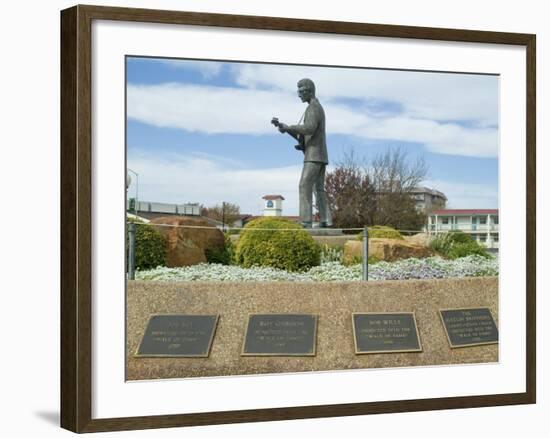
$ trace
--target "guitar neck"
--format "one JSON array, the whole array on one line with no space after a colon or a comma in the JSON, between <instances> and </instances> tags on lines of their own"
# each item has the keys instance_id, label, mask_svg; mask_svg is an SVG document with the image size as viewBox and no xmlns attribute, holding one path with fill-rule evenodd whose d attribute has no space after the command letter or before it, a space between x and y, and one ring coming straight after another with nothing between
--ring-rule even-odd
<instances>
[{"instance_id":1,"label":"guitar neck","mask_svg":"<svg viewBox=\"0 0 550 438\"><path fill-rule=\"evenodd\" d=\"M287 131L286 133L296 140L296 141L300 141L300 139L298 135Z\"/></svg>"}]
</instances>

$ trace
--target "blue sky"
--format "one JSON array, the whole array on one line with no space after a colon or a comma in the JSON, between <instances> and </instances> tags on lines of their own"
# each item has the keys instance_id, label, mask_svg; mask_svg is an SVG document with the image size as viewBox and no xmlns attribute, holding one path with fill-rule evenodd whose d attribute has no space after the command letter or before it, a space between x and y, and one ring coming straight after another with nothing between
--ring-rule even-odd
<instances>
[{"instance_id":1,"label":"blue sky","mask_svg":"<svg viewBox=\"0 0 550 438\"><path fill-rule=\"evenodd\" d=\"M269 123L273 115L290 124L297 123L306 107L296 96L296 81L309 76L316 84L318 98L325 109L330 166L337 164L346 152L353 149L356 155L368 159L390 147L401 147L411 159L423 156L430 171L423 185L443 191L449 199L448 208L498 208L498 77L484 75L241 63L143 58L127 58L127 166L139 174L139 200L177 203L198 202L207 206L225 201L239 204L243 213L260 214L263 194L280 194L285 197L284 214L295 215L298 207L297 190L303 155L293 149L293 139L280 133ZM130 197L136 192L133 185L129 190Z\"/></svg>"}]
</instances>

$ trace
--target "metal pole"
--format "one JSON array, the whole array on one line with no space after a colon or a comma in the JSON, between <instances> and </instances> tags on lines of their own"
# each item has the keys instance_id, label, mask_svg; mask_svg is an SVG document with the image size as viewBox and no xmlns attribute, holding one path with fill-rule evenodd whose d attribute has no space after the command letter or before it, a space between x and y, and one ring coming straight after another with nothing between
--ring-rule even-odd
<instances>
[{"instance_id":1,"label":"metal pole","mask_svg":"<svg viewBox=\"0 0 550 438\"><path fill-rule=\"evenodd\" d=\"M135 172L134 172L136 176L136 196L135 209L134 207L136 218L138 214L139 204L139 175ZM134 227L134 232L135 230L135 225Z\"/></svg>"},{"instance_id":2,"label":"metal pole","mask_svg":"<svg viewBox=\"0 0 550 438\"><path fill-rule=\"evenodd\" d=\"M225 202L222 202L222 232L225 232Z\"/></svg>"},{"instance_id":3,"label":"metal pole","mask_svg":"<svg viewBox=\"0 0 550 438\"><path fill-rule=\"evenodd\" d=\"M136 191L134 209L134 213L137 217L138 212L139 194L139 174L131 169L127 167L127 171L132 172L136 177Z\"/></svg>"},{"instance_id":4,"label":"metal pole","mask_svg":"<svg viewBox=\"0 0 550 438\"><path fill-rule=\"evenodd\" d=\"M135 279L135 249L136 231L136 227L135 223L130 222L128 225L128 235L129 239L128 250L128 277L131 281Z\"/></svg>"},{"instance_id":5,"label":"metal pole","mask_svg":"<svg viewBox=\"0 0 550 438\"><path fill-rule=\"evenodd\" d=\"M369 258L368 241L369 238L368 233L368 229L365 225L363 233L363 254L362 273L362 277L363 281L368 281L368 256Z\"/></svg>"}]
</instances>

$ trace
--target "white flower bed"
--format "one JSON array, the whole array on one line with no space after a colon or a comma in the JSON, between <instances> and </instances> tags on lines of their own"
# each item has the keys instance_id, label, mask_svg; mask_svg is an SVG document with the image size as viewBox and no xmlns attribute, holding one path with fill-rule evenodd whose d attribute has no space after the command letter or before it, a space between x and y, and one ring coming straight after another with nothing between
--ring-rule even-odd
<instances>
[{"instance_id":1,"label":"white flower bed","mask_svg":"<svg viewBox=\"0 0 550 438\"><path fill-rule=\"evenodd\" d=\"M217 264L200 264L187 267L174 268L160 267L150 270L136 272L136 279L141 280L176 281L242 281L246 282L271 281L359 281L362 277L361 265L345 266L338 262L327 262L304 273L293 273L278 269L257 267L247 269L236 266L229 266ZM369 279L374 280L432 279L439 278L487 276L497 276L499 271L498 259L494 257L488 258L477 256L470 256L459 259L453 260L446 260L439 257L432 257L424 259L417 259L413 258L395 262L380 262L369 266Z\"/></svg>"}]
</instances>

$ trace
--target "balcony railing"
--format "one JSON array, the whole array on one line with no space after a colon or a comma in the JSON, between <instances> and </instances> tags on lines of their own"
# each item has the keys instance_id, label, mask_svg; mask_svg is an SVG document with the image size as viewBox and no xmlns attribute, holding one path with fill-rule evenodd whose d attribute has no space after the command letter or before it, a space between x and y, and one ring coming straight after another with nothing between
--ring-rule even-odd
<instances>
[{"instance_id":1,"label":"balcony railing","mask_svg":"<svg viewBox=\"0 0 550 438\"><path fill-rule=\"evenodd\" d=\"M437 226L437 231L452 231L454 230L468 232L478 232L499 231L499 225L497 224L445 224L439 223L437 225L432 223L429 227L430 231L435 231Z\"/></svg>"}]
</instances>

